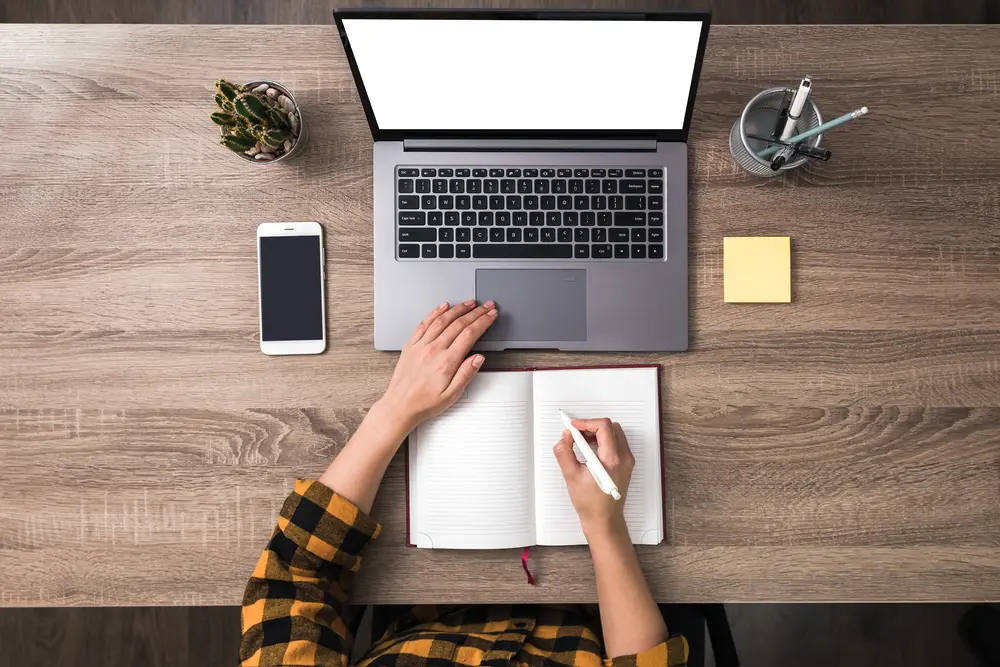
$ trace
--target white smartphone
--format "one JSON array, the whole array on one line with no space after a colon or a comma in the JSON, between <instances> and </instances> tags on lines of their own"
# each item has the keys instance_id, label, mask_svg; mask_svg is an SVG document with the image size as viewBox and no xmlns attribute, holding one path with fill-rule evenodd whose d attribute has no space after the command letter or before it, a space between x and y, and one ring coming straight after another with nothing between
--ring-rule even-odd
<instances>
[{"instance_id":1,"label":"white smartphone","mask_svg":"<svg viewBox=\"0 0 1000 667\"><path fill-rule=\"evenodd\" d=\"M274 222L260 224L257 230L260 336L260 347L263 354L274 355L317 354L323 352L326 347L323 251L321 226L315 222Z\"/></svg>"}]
</instances>

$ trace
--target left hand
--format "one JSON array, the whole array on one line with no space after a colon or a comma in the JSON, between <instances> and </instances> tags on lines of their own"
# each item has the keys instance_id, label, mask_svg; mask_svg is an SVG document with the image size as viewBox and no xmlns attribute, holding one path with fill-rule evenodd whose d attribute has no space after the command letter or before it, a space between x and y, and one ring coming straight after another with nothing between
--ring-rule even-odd
<instances>
[{"instance_id":1,"label":"left hand","mask_svg":"<svg viewBox=\"0 0 1000 667\"><path fill-rule=\"evenodd\" d=\"M401 353L388 388L378 404L408 432L425 420L442 412L459 398L486 359L480 353L467 357L472 347L498 317L493 300L477 307L473 299L451 307L446 302L435 309L422 321Z\"/></svg>"}]
</instances>

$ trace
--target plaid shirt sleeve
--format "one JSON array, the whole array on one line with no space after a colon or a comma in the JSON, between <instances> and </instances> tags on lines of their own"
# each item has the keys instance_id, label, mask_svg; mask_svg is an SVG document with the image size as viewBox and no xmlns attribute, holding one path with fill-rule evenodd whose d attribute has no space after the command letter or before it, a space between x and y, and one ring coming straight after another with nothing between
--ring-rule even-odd
<instances>
[{"instance_id":1,"label":"plaid shirt sleeve","mask_svg":"<svg viewBox=\"0 0 1000 667\"><path fill-rule=\"evenodd\" d=\"M354 574L359 570L362 550L380 531L380 525L349 502L318 482L300 479L283 505L275 532L260 557L248 583L242 603L242 639L240 649L240 666L245 667L276 667L280 665L302 665L345 666L348 661L353 639L347 603Z\"/></svg>"},{"instance_id":2,"label":"plaid shirt sleeve","mask_svg":"<svg viewBox=\"0 0 1000 667\"><path fill-rule=\"evenodd\" d=\"M636 654L615 657L604 661L607 667L670 667L687 665L689 650L686 638L679 635L670 638L654 647Z\"/></svg>"}]
</instances>

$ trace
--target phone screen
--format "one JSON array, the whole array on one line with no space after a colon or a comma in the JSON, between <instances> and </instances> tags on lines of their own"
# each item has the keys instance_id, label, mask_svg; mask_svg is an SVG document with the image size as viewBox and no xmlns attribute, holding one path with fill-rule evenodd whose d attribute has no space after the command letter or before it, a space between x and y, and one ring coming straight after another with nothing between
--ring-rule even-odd
<instances>
[{"instance_id":1,"label":"phone screen","mask_svg":"<svg viewBox=\"0 0 1000 667\"><path fill-rule=\"evenodd\" d=\"M279 236L259 238L260 288L262 331L261 338L265 341L323 340L323 321L320 235L310 236Z\"/></svg>"}]
</instances>

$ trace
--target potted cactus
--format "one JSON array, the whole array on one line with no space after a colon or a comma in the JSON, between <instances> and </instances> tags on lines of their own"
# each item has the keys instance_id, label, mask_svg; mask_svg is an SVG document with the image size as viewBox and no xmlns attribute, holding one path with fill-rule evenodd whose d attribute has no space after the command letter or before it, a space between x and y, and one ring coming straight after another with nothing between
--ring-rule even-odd
<instances>
[{"instance_id":1,"label":"potted cactus","mask_svg":"<svg viewBox=\"0 0 1000 667\"><path fill-rule=\"evenodd\" d=\"M290 93L280 84L265 80L253 81L243 85L234 84L220 78L215 85L216 90L215 99L218 110L211 114L211 120L220 126L221 134L220 143L244 159L252 162L273 163L290 158L302 150L305 139L305 129L300 110Z\"/></svg>"}]
</instances>

